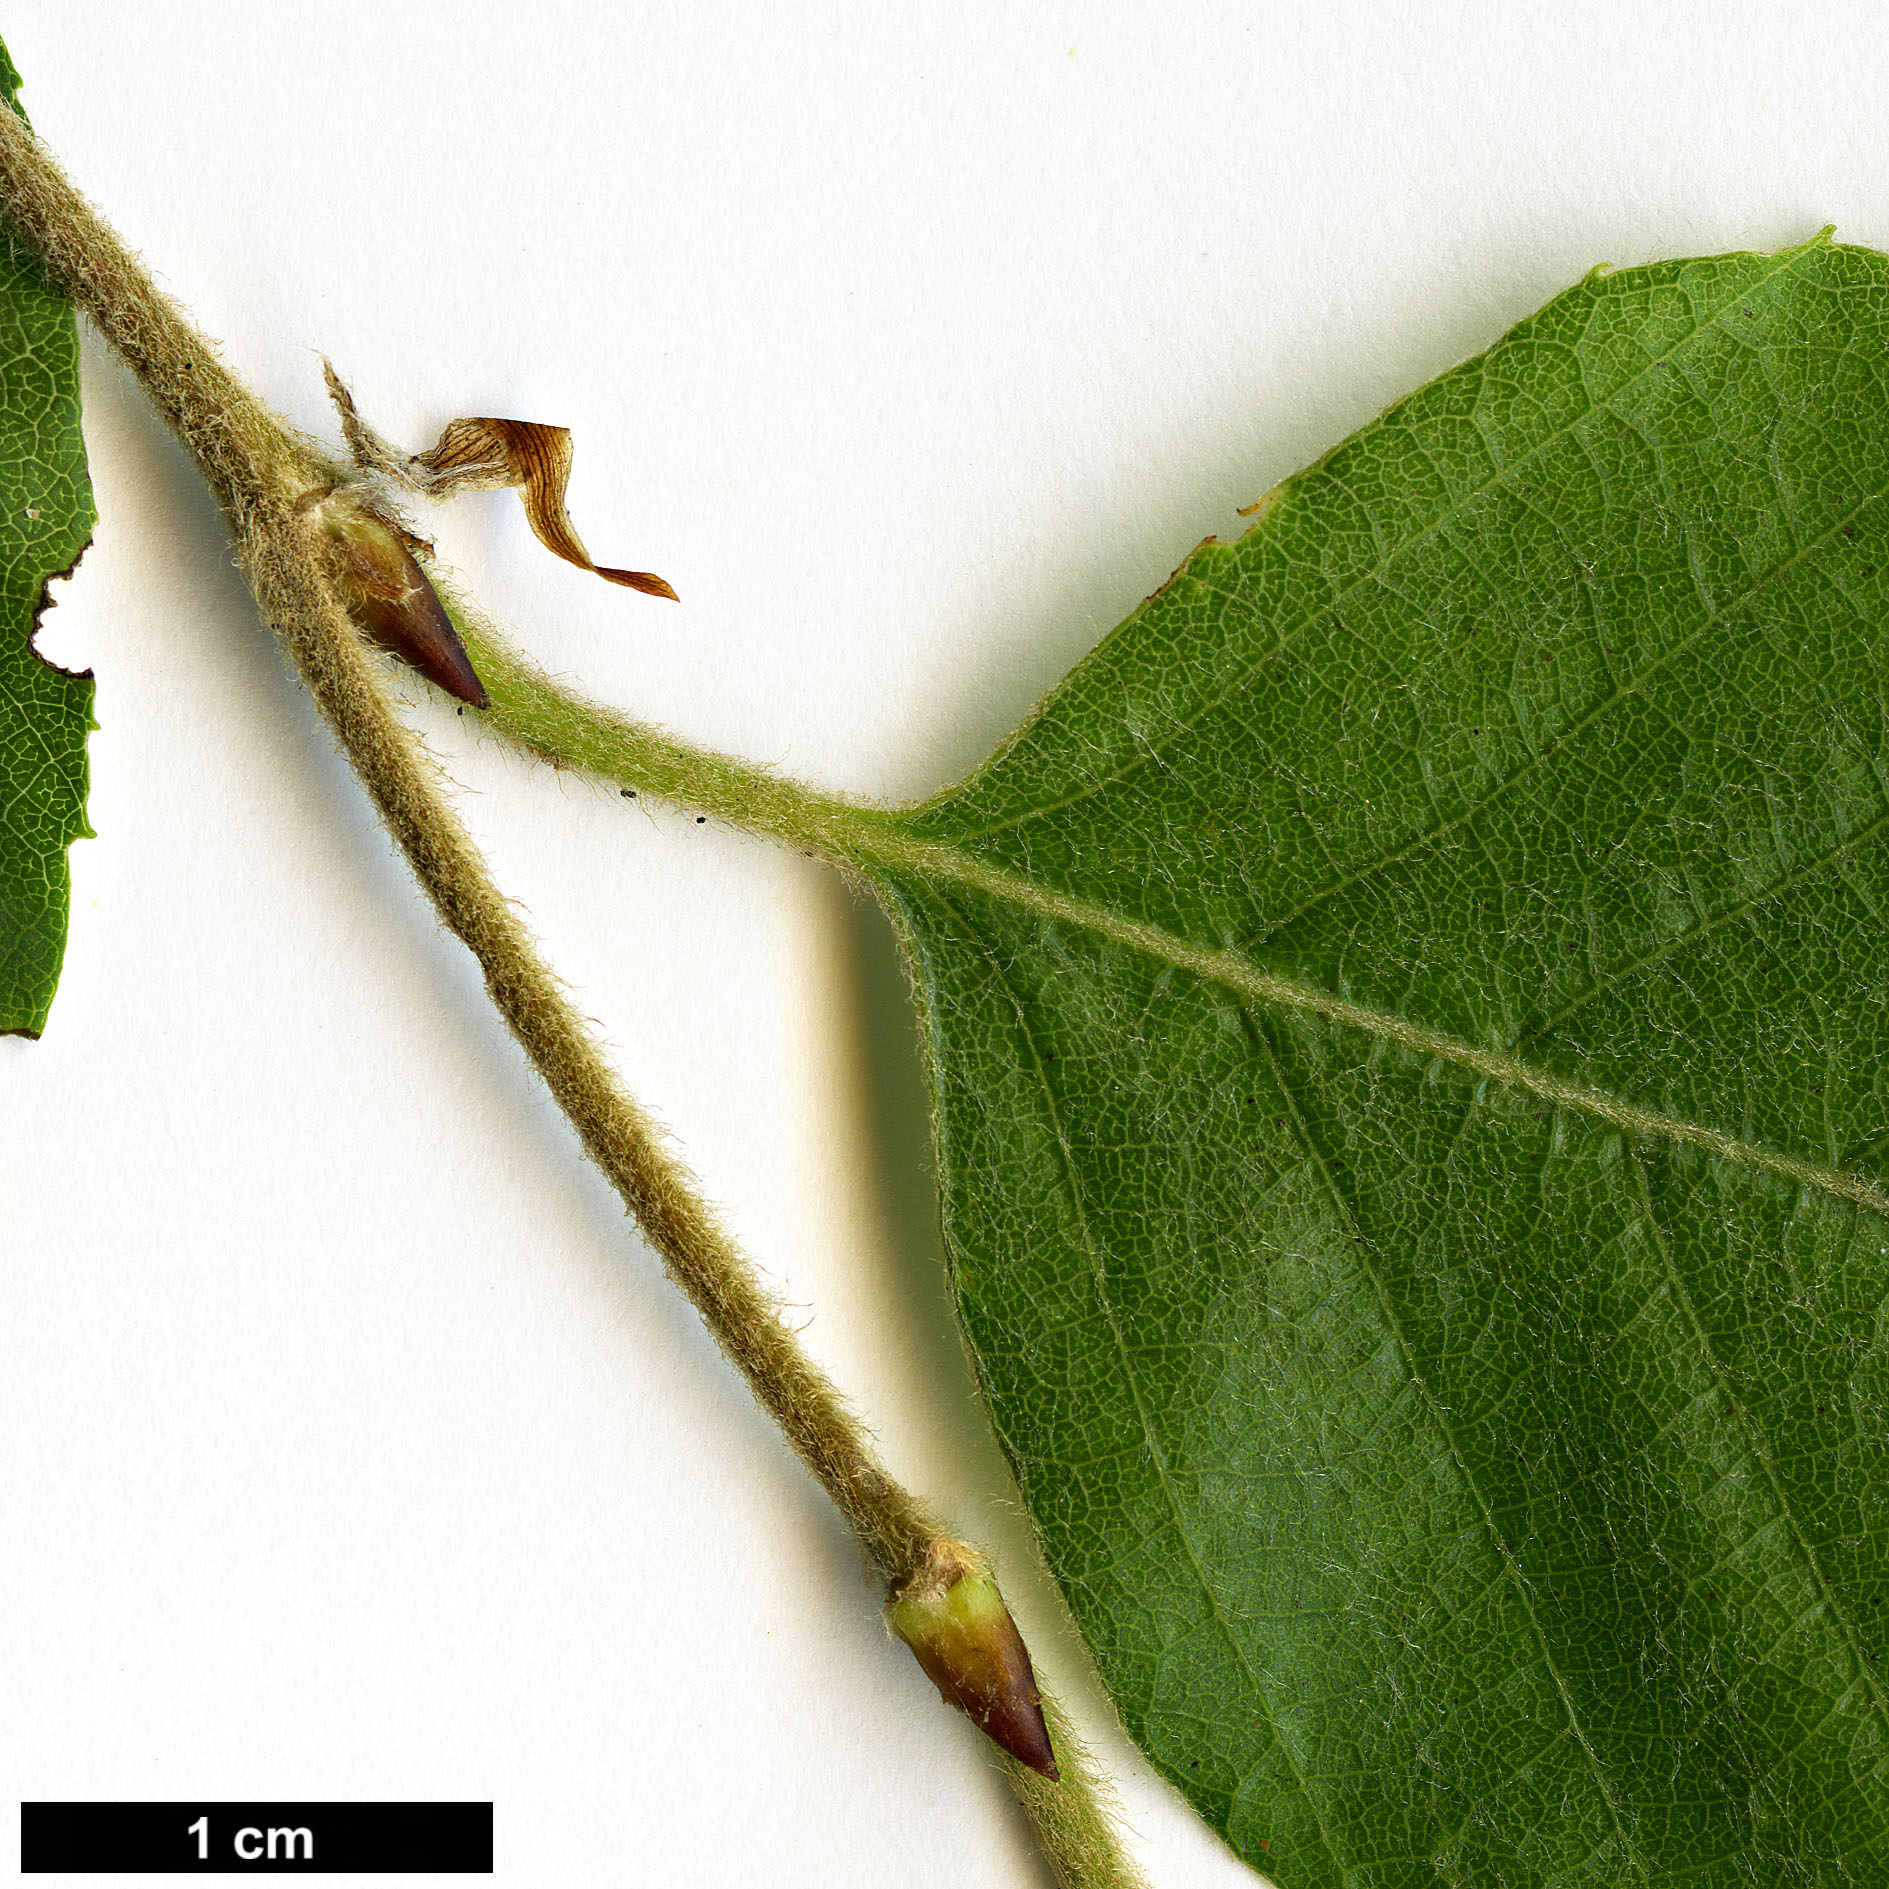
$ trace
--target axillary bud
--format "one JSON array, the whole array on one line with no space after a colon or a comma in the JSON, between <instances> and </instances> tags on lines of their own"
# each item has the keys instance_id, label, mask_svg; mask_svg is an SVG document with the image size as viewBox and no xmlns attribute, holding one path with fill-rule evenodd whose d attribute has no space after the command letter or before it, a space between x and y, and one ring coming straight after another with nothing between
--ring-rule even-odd
<instances>
[{"instance_id":1,"label":"axillary bud","mask_svg":"<svg viewBox=\"0 0 1889 1889\"><path fill-rule=\"evenodd\" d=\"M947 1703L963 1712L1012 1757L1053 1781L1059 1775L1027 1649L993 1578L979 1568L928 1578L922 1575L894 1598L888 1610L889 1626L910 1648Z\"/></svg>"},{"instance_id":2,"label":"axillary bud","mask_svg":"<svg viewBox=\"0 0 1889 1889\"><path fill-rule=\"evenodd\" d=\"M344 488L328 494L314 509L318 526L329 551L337 586L351 618L370 640L387 650L456 699L477 708L488 707L489 698L443 605L397 529Z\"/></svg>"}]
</instances>

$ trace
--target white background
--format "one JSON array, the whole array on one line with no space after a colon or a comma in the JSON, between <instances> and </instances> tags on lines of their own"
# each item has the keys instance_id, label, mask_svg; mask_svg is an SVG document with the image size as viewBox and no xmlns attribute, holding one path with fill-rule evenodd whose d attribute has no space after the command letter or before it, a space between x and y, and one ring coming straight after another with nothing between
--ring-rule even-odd
<instances>
[{"instance_id":1,"label":"white background","mask_svg":"<svg viewBox=\"0 0 1889 1889\"><path fill-rule=\"evenodd\" d=\"M1834 221L1844 239L1889 246L1889 42L1878 5L842 5L41 3L0 20L42 136L267 399L321 429L320 351L383 429L417 447L460 412L569 423L578 439L572 513L600 560L661 570L680 607L612 590L541 553L504 494L433 515L443 553L540 659L626 709L822 783L893 797L926 793L977 760L1063 670L1237 507L1600 262L1791 243ZM17 1798L493 1798L503 1884L1030 1885L1046 1880L981 1744L887 1640L849 1540L659 1274L485 1007L467 958L442 938L255 621L208 500L121 372L88 340L85 419L103 524L42 642L98 676L91 841L77 845L67 973L44 1041L0 1040L0 1869L13 1867ZM1112 1730L1060 1628L974 1406L937 1268L911 1035L884 926L806 861L517 760L412 685L415 715L467 789L466 812L621 1060L908 1478L995 1549L1033 1649L1105 1748L1160 1889L1252 1882Z\"/></svg>"}]
</instances>

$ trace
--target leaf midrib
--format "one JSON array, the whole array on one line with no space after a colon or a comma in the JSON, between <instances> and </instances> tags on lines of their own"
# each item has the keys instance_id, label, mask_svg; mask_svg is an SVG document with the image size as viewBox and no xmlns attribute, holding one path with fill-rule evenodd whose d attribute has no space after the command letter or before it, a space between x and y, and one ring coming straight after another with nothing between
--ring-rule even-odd
<instances>
[{"instance_id":1,"label":"leaf midrib","mask_svg":"<svg viewBox=\"0 0 1889 1889\"><path fill-rule=\"evenodd\" d=\"M1262 969L1236 951L1204 949L1155 926L1089 902L1054 892L941 843L911 839L888 824L860 822L848 837L851 860L870 873L875 866L928 881L953 883L1016 906L1045 921L1069 924L1228 989L1269 1008L1313 1015L1418 1054L1429 1055L1625 1131L1690 1146L1738 1165L1754 1167L1889 1217L1889 1191L1864 1176L1757 1144L1698 1122L1643 1108L1604 1090L1570 1081L1529 1063L1512 1050L1485 1049L1452 1034Z\"/></svg>"}]
</instances>

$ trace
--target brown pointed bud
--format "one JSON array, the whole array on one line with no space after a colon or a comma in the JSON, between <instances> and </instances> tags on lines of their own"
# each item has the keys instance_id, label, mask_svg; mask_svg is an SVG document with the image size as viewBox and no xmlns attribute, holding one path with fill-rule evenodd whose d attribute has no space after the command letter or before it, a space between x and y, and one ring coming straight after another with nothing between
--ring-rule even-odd
<instances>
[{"instance_id":1,"label":"brown pointed bud","mask_svg":"<svg viewBox=\"0 0 1889 1889\"><path fill-rule=\"evenodd\" d=\"M890 1604L887 1617L894 1632L906 1642L947 1703L962 1711L1013 1758L1054 1781L1059 1776L1028 1652L996 1584L988 1573L954 1562L944 1570L920 1573Z\"/></svg>"},{"instance_id":2,"label":"brown pointed bud","mask_svg":"<svg viewBox=\"0 0 1889 1889\"><path fill-rule=\"evenodd\" d=\"M461 638L399 531L346 492L338 490L319 503L317 515L332 557L339 588L351 617L363 633L460 701L483 710L490 700L468 657Z\"/></svg>"}]
</instances>

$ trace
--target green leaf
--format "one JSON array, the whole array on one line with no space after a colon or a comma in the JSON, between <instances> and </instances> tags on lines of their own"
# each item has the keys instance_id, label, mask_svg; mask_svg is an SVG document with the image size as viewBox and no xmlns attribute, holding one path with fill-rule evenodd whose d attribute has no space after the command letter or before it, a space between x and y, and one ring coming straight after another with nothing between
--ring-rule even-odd
<instances>
[{"instance_id":1,"label":"green leaf","mask_svg":"<svg viewBox=\"0 0 1889 1889\"><path fill-rule=\"evenodd\" d=\"M1135 1738L1220 1832L1286 1889L1603 1884L1879 1884L1889 1879L1889 562L1889 258L1822 240L1775 257L1739 255L1594 276L1286 484L1237 544L1210 543L1067 679L990 765L916 812L883 816L868 869L904 927L926 1012L954 1287L995 1420L1053 1564Z\"/></svg>"},{"instance_id":2,"label":"green leaf","mask_svg":"<svg viewBox=\"0 0 1889 1889\"><path fill-rule=\"evenodd\" d=\"M68 844L90 834L84 811L87 782L86 735L93 726L91 674L72 675L39 658L32 645L48 577L69 571L89 541L95 518L80 429L77 333L71 308L7 234L0 232L0 1031L36 1035L43 1029L63 959L69 902ZM18 74L0 46L0 100L17 111Z\"/></svg>"}]
</instances>

